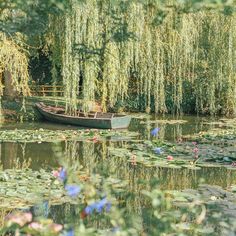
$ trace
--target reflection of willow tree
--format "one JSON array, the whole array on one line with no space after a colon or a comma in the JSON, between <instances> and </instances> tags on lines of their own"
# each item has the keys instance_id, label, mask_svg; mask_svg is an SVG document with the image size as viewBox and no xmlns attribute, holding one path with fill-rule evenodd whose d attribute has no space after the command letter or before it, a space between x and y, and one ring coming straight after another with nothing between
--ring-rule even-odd
<instances>
[{"instance_id":1,"label":"reflection of willow tree","mask_svg":"<svg viewBox=\"0 0 236 236\"><path fill-rule=\"evenodd\" d=\"M68 161L72 167L77 162L82 166L84 171L91 174L96 173L105 174L129 181L132 192L140 192L138 181L141 179L148 182L155 177L159 180L162 188L169 189L173 189L196 188L200 179L205 179L206 183L219 185L223 187L227 187L234 183L235 183L235 176L234 172L225 168L218 168L214 167L210 168L201 168L201 170L193 170L186 168L171 168L147 167L140 165L133 165L128 162L126 157L122 156L110 155L109 148L126 148L128 144L123 141L116 142L108 141L102 141L98 143L88 142L68 142L66 145L66 150L65 161ZM227 176L227 178L223 178L223 176Z\"/></svg>"},{"instance_id":2,"label":"reflection of willow tree","mask_svg":"<svg viewBox=\"0 0 236 236\"><path fill-rule=\"evenodd\" d=\"M98 151L95 143L91 142L87 142L67 141L65 147L65 157L66 158L61 161L65 162L71 166L73 166L77 163L76 167L82 166L84 170L89 173L93 173L93 171L96 167L97 164L101 161L98 155L100 154L99 149Z\"/></svg>"},{"instance_id":3,"label":"reflection of willow tree","mask_svg":"<svg viewBox=\"0 0 236 236\"><path fill-rule=\"evenodd\" d=\"M174 189L180 189L195 188L198 186L200 179L204 180L204 183L213 185L217 185L221 186L225 188L230 186L235 183L235 172L226 168L213 167L209 168L201 168L201 170L193 170L186 168L179 169L177 168L162 168L154 167L148 168L138 167L135 172L135 179L141 178L149 183L152 179L156 177L160 184L160 188L173 190ZM227 176L227 178L224 177Z\"/></svg>"},{"instance_id":4,"label":"reflection of willow tree","mask_svg":"<svg viewBox=\"0 0 236 236\"><path fill-rule=\"evenodd\" d=\"M3 167L3 169L7 169L14 168L17 157L17 154L19 145L16 143L5 143L0 146L2 146L1 151L1 160Z\"/></svg>"},{"instance_id":5,"label":"reflection of willow tree","mask_svg":"<svg viewBox=\"0 0 236 236\"><path fill-rule=\"evenodd\" d=\"M225 15L221 13L206 11L202 11L194 13L186 13L176 10L172 4L167 11L163 11L158 4L153 3L143 4L130 1L113 4L109 0L103 1L89 1L79 4L72 2L71 10L61 18L55 17L51 18L51 26L47 38L52 53L53 71L56 71L56 65L62 65L62 74L65 86L65 93L67 100L67 108L71 113L76 107L76 98L79 92L78 88L79 82L83 81L82 95L87 106L86 101L92 100L97 96L101 98L103 108L112 107L119 100L128 99L128 90L134 87L139 96L143 99L148 112L153 104L157 113L164 113L168 110L175 112L181 112L191 102L193 106L192 110L203 113L208 112L235 113L236 80L234 75L236 70L234 48L236 44L236 18L234 14ZM57 24L62 21L63 25Z\"/></svg>"},{"instance_id":6,"label":"reflection of willow tree","mask_svg":"<svg viewBox=\"0 0 236 236\"><path fill-rule=\"evenodd\" d=\"M26 154L27 144L25 143L15 143L8 142L1 144L1 161L3 169L20 169L29 168L31 165L32 160Z\"/></svg>"},{"instance_id":7,"label":"reflection of willow tree","mask_svg":"<svg viewBox=\"0 0 236 236\"><path fill-rule=\"evenodd\" d=\"M213 185L219 185L225 188L235 184L235 172L224 168L203 168L200 170L192 170L185 168L180 169L170 168L148 167L141 165L134 165L127 161L127 157L110 155L109 148L127 148L127 142L123 141L114 142L112 141L102 141L97 143L89 142L66 142L65 156L61 163L66 162L72 169L83 166L81 174L87 173L86 174L90 175L99 173L102 176L108 176L124 180L128 184L124 192L117 195L117 197L121 205L125 207L127 215L136 213L140 216L145 208L151 203L144 198L141 192L143 190L151 190L150 182L157 178L160 189L178 190L197 187L200 179L205 179L205 183ZM62 213L69 216L72 211L75 216L77 214L70 205L64 205ZM97 223L106 226L106 223L100 223L100 219L95 217L93 221L88 222L91 226Z\"/></svg>"}]
</instances>

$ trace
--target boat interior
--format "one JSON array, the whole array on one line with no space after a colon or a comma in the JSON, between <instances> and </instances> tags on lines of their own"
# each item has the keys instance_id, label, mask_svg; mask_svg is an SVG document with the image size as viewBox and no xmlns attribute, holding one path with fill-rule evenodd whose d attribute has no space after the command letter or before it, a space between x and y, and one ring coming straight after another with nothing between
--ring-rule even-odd
<instances>
[{"instance_id":1,"label":"boat interior","mask_svg":"<svg viewBox=\"0 0 236 236\"><path fill-rule=\"evenodd\" d=\"M93 111L87 112L83 112L79 110L78 110L74 116L79 117L97 118L112 119L110 118L117 117L121 117L125 115L121 115L113 113L94 112ZM65 109L62 107L55 107L46 105L43 103L39 103L40 107L47 112L50 112L56 114L66 115L65 113Z\"/></svg>"}]
</instances>

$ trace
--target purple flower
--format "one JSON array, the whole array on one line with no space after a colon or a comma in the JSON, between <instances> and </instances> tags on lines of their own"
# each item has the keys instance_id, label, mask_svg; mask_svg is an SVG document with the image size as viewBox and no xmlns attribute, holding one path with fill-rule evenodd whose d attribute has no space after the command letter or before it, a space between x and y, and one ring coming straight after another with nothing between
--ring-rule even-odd
<instances>
[{"instance_id":1,"label":"purple flower","mask_svg":"<svg viewBox=\"0 0 236 236\"><path fill-rule=\"evenodd\" d=\"M75 185L67 185L66 184L65 189L67 192L67 193L69 196L74 198L75 197L80 193L81 189L79 186Z\"/></svg>"},{"instance_id":2,"label":"purple flower","mask_svg":"<svg viewBox=\"0 0 236 236\"><path fill-rule=\"evenodd\" d=\"M60 170L58 178L63 182L65 182L67 179L67 174L66 170L62 167Z\"/></svg>"},{"instance_id":3,"label":"purple flower","mask_svg":"<svg viewBox=\"0 0 236 236\"><path fill-rule=\"evenodd\" d=\"M162 152L161 148L159 147L157 147L153 149L156 154L160 155Z\"/></svg>"},{"instance_id":4,"label":"purple flower","mask_svg":"<svg viewBox=\"0 0 236 236\"><path fill-rule=\"evenodd\" d=\"M159 126L158 128L154 128L151 132L152 137L153 136L157 136L159 131L160 131L160 130Z\"/></svg>"}]
</instances>

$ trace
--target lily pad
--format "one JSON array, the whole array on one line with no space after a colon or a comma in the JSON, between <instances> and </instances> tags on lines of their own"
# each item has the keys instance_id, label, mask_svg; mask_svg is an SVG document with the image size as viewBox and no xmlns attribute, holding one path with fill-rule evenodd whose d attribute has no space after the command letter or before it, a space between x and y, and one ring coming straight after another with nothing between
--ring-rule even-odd
<instances>
[{"instance_id":1,"label":"lily pad","mask_svg":"<svg viewBox=\"0 0 236 236\"><path fill-rule=\"evenodd\" d=\"M167 124L172 125L179 124L183 124L189 122L186 120L149 120L145 121L141 121L140 124L157 124L155 123L160 124Z\"/></svg>"},{"instance_id":2,"label":"lily pad","mask_svg":"<svg viewBox=\"0 0 236 236\"><path fill-rule=\"evenodd\" d=\"M117 141L122 140L129 140L133 138L139 134L135 132L122 131L110 130L109 131L103 130L88 129L84 130L49 130L43 129L33 130L19 129L21 130L14 129L16 130L0 130L0 142L22 142L26 143L39 142L37 143L46 142L58 142L68 140L83 141L87 141L96 142L100 140L108 139Z\"/></svg>"},{"instance_id":3,"label":"lily pad","mask_svg":"<svg viewBox=\"0 0 236 236\"><path fill-rule=\"evenodd\" d=\"M39 199L44 200L50 200L50 204L62 204L66 202L70 202L70 198L66 196L62 184L57 181L54 181L52 174L43 170L37 171L32 171L31 169L17 170L9 169L4 171L0 171L0 208L14 209L17 208L25 208L33 205L37 203ZM42 179L37 177L42 176Z\"/></svg>"}]
</instances>

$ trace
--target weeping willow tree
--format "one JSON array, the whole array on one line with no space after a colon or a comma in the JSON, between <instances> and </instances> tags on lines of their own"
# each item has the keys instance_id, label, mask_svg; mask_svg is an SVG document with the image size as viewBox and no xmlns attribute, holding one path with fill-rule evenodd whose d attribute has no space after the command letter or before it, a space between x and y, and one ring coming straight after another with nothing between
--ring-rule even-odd
<instances>
[{"instance_id":1,"label":"weeping willow tree","mask_svg":"<svg viewBox=\"0 0 236 236\"><path fill-rule=\"evenodd\" d=\"M178 1L168 0L164 1L152 0L141 1L125 0L121 1L107 0L67 1L63 13L57 14L57 9L53 8L54 1L43 0L42 8L47 9L50 4L52 11L43 11L44 21L40 21L40 33L48 28L45 39L52 65L51 71L54 85L62 78L66 103L67 113L74 114L77 108L77 96L83 97L83 108L88 111L90 102L96 99L100 100L104 110L114 107L119 101L128 101L133 99L135 93L142 108L148 112L164 113L168 112L179 113L188 111L202 113L236 114L236 62L235 48L236 44L236 16L229 6L224 9L224 13L217 10L203 9L195 11L193 7L186 11L186 4L181 5ZM31 0L30 8L20 4L21 0L15 2L20 6L20 11L13 10L15 5L8 0L1 11L0 23L5 22L0 38L0 76L9 75L16 90L24 95L28 94L28 54L20 43L19 34L6 33L8 23L13 19L19 18L21 24L26 22L25 18L32 8L39 9L40 5ZM1 81L0 86L0 94L2 94L3 86ZM197 1L201 6L205 2L212 1ZM32 28L28 28L32 34ZM37 17L35 22L39 22Z\"/></svg>"},{"instance_id":2,"label":"weeping willow tree","mask_svg":"<svg viewBox=\"0 0 236 236\"><path fill-rule=\"evenodd\" d=\"M7 89L11 88L7 95L11 96L19 94L25 96L29 94L29 90L28 83L29 79L28 66L28 53L25 48L23 44L24 40L24 36L20 33L13 34L14 36L1 31L0 34L0 98L3 94L3 89L7 90ZM22 16L22 13L17 13L6 9L2 11L1 10L0 21L5 20L16 15Z\"/></svg>"},{"instance_id":3,"label":"weeping willow tree","mask_svg":"<svg viewBox=\"0 0 236 236\"><path fill-rule=\"evenodd\" d=\"M236 113L236 18L235 14L225 15L215 11L200 11L193 13L178 12L174 7L170 7L164 12L157 3L149 1L145 5L134 1L120 1L116 4L111 4L112 1L89 0L78 4L77 1L71 1L71 8L65 15L51 18L49 32L46 36L52 54L53 70L61 65L61 73L65 89L65 95L68 113L73 113L77 107L77 99L78 95L82 96L84 108L88 108L88 102L96 98L100 99L104 110L115 105L117 101L127 100L132 92L143 98L143 102L147 112L153 109L157 113L164 113L168 112L179 113L184 112L186 103L191 100L195 112L215 114L215 113L230 114ZM78 88L81 83L83 88Z\"/></svg>"},{"instance_id":4,"label":"weeping willow tree","mask_svg":"<svg viewBox=\"0 0 236 236\"><path fill-rule=\"evenodd\" d=\"M11 80L7 82L10 82L14 88L15 92L21 93L25 96L29 94L28 82L29 78L28 69L28 58L26 54L22 49L21 47L16 44L13 40L7 38L5 34L0 34L0 79L1 77L0 84L0 96L4 95L3 94L4 82L4 78L9 80Z\"/></svg>"},{"instance_id":5,"label":"weeping willow tree","mask_svg":"<svg viewBox=\"0 0 236 236\"><path fill-rule=\"evenodd\" d=\"M29 59L37 54L37 50L42 46L41 41L37 38L47 29L48 19L48 15L59 14L66 9L66 2L59 0L42 0L38 1L32 0L27 1L27 5L24 0L5 0L0 2L0 75L0 98L9 86L9 96L15 96L22 95L24 97L30 94L28 83L30 79L29 72Z\"/></svg>"}]
</instances>

